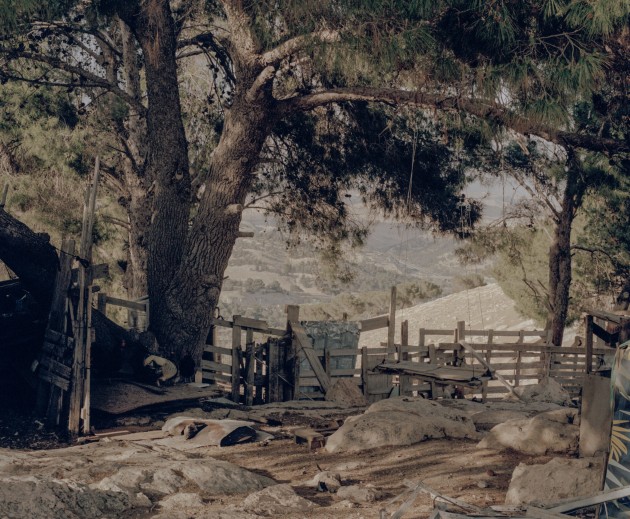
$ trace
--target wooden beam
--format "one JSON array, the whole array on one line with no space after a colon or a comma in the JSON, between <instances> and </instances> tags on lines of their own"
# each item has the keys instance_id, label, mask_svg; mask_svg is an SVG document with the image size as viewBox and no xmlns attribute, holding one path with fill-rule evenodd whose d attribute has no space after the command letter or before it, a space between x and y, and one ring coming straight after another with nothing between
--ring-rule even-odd
<instances>
[{"instance_id":1,"label":"wooden beam","mask_svg":"<svg viewBox=\"0 0 630 519\"><path fill-rule=\"evenodd\" d=\"M481 364L489 370L493 377L504 385L512 395L514 395L517 399L522 401L522 399L514 390L514 389L504 377L497 373L494 369L479 353L475 351L473 347L465 341L460 341L459 344L467 351Z\"/></svg>"},{"instance_id":2,"label":"wooden beam","mask_svg":"<svg viewBox=\"0 0 630 519\"><path fill-rule=\"evenodd\" d=\"M118 306L133 310L142 311L146 311L147 303L126 300L110 296L106 296L105 300L106 304L110 304L116 306Z\"/></svg>"},{"instance_id":3,"label":"wooden beam","mask_svg":"<svg viewBox=\"0 0 630 519\"><path fill-rule=\"evenodd\" d=\"M624 498L630 496L630 485L618 488L601 492L585 498L570 500L548 509L549 512L562 513L593 506L606 502Z\"/></svg>"},{"instance_id":4,"label":"wooden beam","mask_svg":"<svg viewBox=\"0 0 630 519\"><path fill-rule=\"evenodd\" d=\"M290 322L292 332L295 338L297 339L299 346L304 353L310 364L315 374L324 393L327 392L331 385L331 381L324 369L316 354L312 344L312 340L308 336L302 325L296 322Z\"/></svg>"},{"instance_id":5,"label":"wooden beam","mask_svg":"<svg viewBox=\"0 0 630 519\"><path fill-rule=\"evenodd\" d=\"M359 322L361 333L366 332L378 329L387 328L389 324L389 315L383 315L363 320Z\"/></svg>"},{"instance_id":6,"label":"wooden beam","mask_svg":"<svg viewBox=\"0 0 630 519\"><path fill-rule=\"evenodd\" d=\"M254 233L254 232L243 231L239 231L237 235L238 238L253 238L255 234Z\"/></svg>"}]
</instances>

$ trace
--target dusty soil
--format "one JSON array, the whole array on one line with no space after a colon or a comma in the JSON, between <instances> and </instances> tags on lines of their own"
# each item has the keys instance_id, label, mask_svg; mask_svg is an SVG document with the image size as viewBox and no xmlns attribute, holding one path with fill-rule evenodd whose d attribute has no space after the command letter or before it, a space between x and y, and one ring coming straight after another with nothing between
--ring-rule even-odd
<instances>
[{"instance_id":1,"label":"dusty soil","mask_svg":"<svg viewBox=\"0 0 630 519\"><path fill-rule=\"evenodd\" d=\"M388 510L388 517L400 506L400 502L388 505L389 501L407 490L406 482L422 482L441 493L480 506L503 504L513 470L520 463L545 463L552 458L545 456L530 456L515 453L476 449L476 441L444 439L428 441L406 447L383 447L360 453L330 454L323 448L310 451L306 445L295 444L291 431L296 426L322 427L333 418L343 418L343 413L329 413L324 416L316 414L309 416L285 413L270 416L283 424L259 427L275 437L269 441L225 447L208 447L196 450L202 456L228 461L262 475L270 477L280 483L289 483L299 495L321 506L309 511L307 516L319 519L328 518L378 518L382 509ZM21 414L18 409L3 408L0 412L0 447L28 450L68 446L68 440L55 432L48 431L29 416ZM372 486L384 494L374 503L351 504L327 492L320 492L305 484L323 469L339 473L343 485ZM217 495L208 500L206 509L209 513L224 511L241 503L246 495ZM126 416L126 423L107 428L111 431L150 430L160 428L156 421L164 416L141 417L142 426L134 426L134 416ZM431 497L420 492L406 518L426 518L433 507ZM152 516L158 511L138 510L124 516L144 519ZM305 512L281 514L276 517L297 518L305 517Z\"/></svg>"},{"instance_id":2,"label":"dusty soil","mask_svg":"<svg viewBox=\"0 0 630 519\"><path fill-rule=\"evenodd\" d=\"M520 463L545 463L550 457L533 457L510 452L500 452L477 449L475 441L443 439L429 441L407 447L391 447L376 449L358 454L329 454L323 449L311 451L304 445L296 445L291 438L272 441L267 445L249 444L214 450L211 455L216 458L228 461L281 482L291 483L298 494L318 504L323 508L309 512L309 517L324 518L333 517L378 517L380 510L386 507L387 502L407 489L404 483L421 481L439 492L479 506L503 504L513 469ZM337 508L333 511L329 507L337 502L336 496L296 483L306 482L322 469L340 473L344 485L371 485L384 493L383 499L345 510ZM404 516L408 518L426 518L433 507L431 499L427 494L419 494L412 511ZM239 498L226 498L225 504L238 502ZM399 505L386 508L391 515Z\"/></svg>"}]
</instances>

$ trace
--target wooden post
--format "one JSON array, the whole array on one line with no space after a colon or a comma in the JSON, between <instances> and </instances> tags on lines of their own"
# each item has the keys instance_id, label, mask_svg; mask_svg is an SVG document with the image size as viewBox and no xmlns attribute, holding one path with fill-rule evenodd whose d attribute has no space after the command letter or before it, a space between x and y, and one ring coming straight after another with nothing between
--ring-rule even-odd
<instances>
[{"instance_id":1,"label":"wooden post","mask_svg":"<svg viewBox=\"0 0 630 519\"><path fill-rule=\"evenodd\" d=\"M263 394L263 362L257 358L255 364L254 384L256 389L254 399L254 404L259 405L264 403ZM266 344L264 344L254 348L255 357L261 357L263 361L268 361L268 348Z\"/></svg>"},{"instance_id":2,"label":"wooden post","mask_svg":"<svg viewBox=\"0 0 630 519\"><path fill-rule=\"evenodd\" d=\"M391 289L390 302L389 321L388 326L387 349L387 357L389 361L394 358L395 353L394 349L395 345L395 337L396 315L396 304L397 290L395 285Z\"/></svg>"},{"instance_id":3,"label":"wooden post","mask_svg":"<svg viewBox=\"0 0 630 519\"><path fill-rule=\"evenodd\" d=\"M240 399L240 357L239 353L241 349L241 326L234 325L232 329L232 344L231 389L231 400L238 403ZM233 322L236 322L238 315L233 315Z\"/></svg>"},{"instance_id":4,"label":"wooden post","mask_svg":"<svg viewBox=\"0 0 630 519\"><path fill-rule=\"evenodd\" d=\"M107 295L103 293L98 293L97 298L97 310L106 316L107 306Z\"/></svg>"},{"instance_id":5,"label":"wooden post","mask_svg":"<svg viewBox=\"0 0 630 519\"><path fill-rule=\"evenodd\" d=\"M407 350L409 346L409 324L407 320L406 320L401 323L401 345L398 357L399 361L407 361L409 356L408 352ZM410 393L410 376L400 375L399 380L400 396L404 396Z\"/></svg>"},{"instance_id":6,"label":"wooden post","mask_svg":"<svg viewBox=\"0 0 630 519\"><path fill-rule=\"evenodd\" d=\"M299 305L287 305L286 309L287 317L287 326L286 324L287 335L290 340L289 345L289 350L286 356L286 372L288 384L292 387L291 396L290 400L299 399L299 384L300 360L298 344L292 333L290 322L299 322Z\"/></svg>"},{"instance_id":7,"label":"wooden post","mask_svg":"<svg viewBox=\"0 0 630 519\"><path fill-rule=\"evenodd\" d=\"M465 321L459 321L457 322L456 333L456 342L464 341L466 332L465 329L466 324Z\"/></svg>"},{"instance_id":8,"label":"wooden post","mask_svg":"<svg viewBox=\"0 0 630 519\"><path fill-rule=\"evenodd\" d=\"M419 358L418 362L423 363L424 361L424 357L422 357L422 351L425 347L425 329L420 327L419 332Z\"/></svg>"},{"instance_id":9,"label":"wooden post","mask_svg":"<svg viewBox=\"0 0 630 519\"><path fill-rule=\"evenodd\" d=\"M267 403L279 402L280 398L280 387L278 375L279 367L279 347L276 340L269 340L268 345L267 374Z\"/></svg>"},{"instance_id":10,"label":"wooden post","mask_svg":"<svg viewBox=\"0 0 630 519\"><path fill-rule=\"evenodd\" d=\"M79 300L76 315L76 328L78 333L75 339L75 350L73 366L73 377L71 390L68 427L69 432L73 434L79 434L81 416L86 393L91 390L86 384L86 360L90 360L91 355L87 350L91 348L91 332L88 321L90 320L88 306L91 306L91 282L88 273L89 263L91 259L92 241L92 233L94 222L98 184L100 173L100 160L97 155L92 182L86 194L86 204L84 210L84 214L80 249L79 253L81 258L88 262L88 266L79 261L78 275L79 281Z\"/></svg>"},{"instance_id":11,"label":"wooden post","mask_svg":"<svg viewBox=\"0 0 630 519\"><path fill-rule=\"evenodd\" d=\"M366 398L368 397L368 358L367 347L361 347L361 369L362 379L363 393Z\"/></svg>"},{"instance_id":12,"label":"wooden post","mask_svg":"<svg viewBox=\"0 0 630 519\"><path fill-rule=\"evenodd\" d=\"M486 351L485 359L488 365L491 363L492 351L491 347L493 343L494 332L491 328L488 333L488 347ZM482 402L486 402L487 398L488 381L484 381L482 387Z\"/></svg>"},{"instance_id":13,"label":"wooden post","mask_svg":"<svg viewBox=\"0 0 630 519\"><path fill-rule=\"evenodd\" d=\"M592 364L593 346L593 316L588 314L585 318L585 338L586 360L585 370L586 374L590 374L592 372L593 362Z\"/></svg>"},{"instance_id":14,"label":"wooden post","mask_svg":"<svg viewBox=\"0 0 630 519\"><path fill-rule=\"evenodd\" d=\"M514 386L517 387L520 385L521 372L522 352L519 350L517 353L514 382Z\"/></svg>"},{"instance_id":15,"label":"wooden post","mask_svg":"<svg viewBox=\"0 0 630 519\"><path fill-rule=\"evenodd\" d=\"M256 361L254 352L255 350L255 345L253 342L253 334L250 329L247 331L246 348L246 353L245 370L246 374L245 389L245 405L249 406L253 405L254 393L254 382ZM252 337L249 336L251 332Z\"/></svg>"}]
</instances>

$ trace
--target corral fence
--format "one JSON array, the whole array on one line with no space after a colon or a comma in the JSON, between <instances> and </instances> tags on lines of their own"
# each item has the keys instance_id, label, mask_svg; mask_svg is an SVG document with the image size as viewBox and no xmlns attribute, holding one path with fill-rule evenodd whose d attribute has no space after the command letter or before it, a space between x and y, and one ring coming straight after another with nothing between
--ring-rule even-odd
<instances>
[{"instance_id":1,"label":"corral fence","mask_svg":"<svg viewBox=\"0 0 630 519\"><path fill-rule=\"evenodd\" d=\"M415 339L410 339L409 322L403 321L400 325L400 343L394 341L396 329L396 291L393 287L389 314L354 322L304 322L299 320L299 306L286 306L287 323L285 328L273 328L265 321L236 315L230 320L215 317L203 356L201 371L203 381L225 387L233 399L249 405L298 399L323 399L336 378L349 378L361 388L369 403L395 394L414 395L425 393L434 397L439 394L425 378L380 372L375 368L385 362L407 362L440 366L465 366L486 376L490 365L493 380L485 380L475 395L485 400L503 398L512 388L534 384L546 377L554 378L573 396L579 396L584 376L605 363L605 358L614 355L615 348L594 345L592 340L561 348L551 345L549 332L542 330L479 330L467 328L465 322L460 321L451 329L433 329L421 328L414 332ZM99 294L98 308L105 309L107 304L119 305L139 314L140 321L149 312L148 300L126 302ZM373 346L358 348L360 333L387 328L387 341ZM219 328L230 329L232 338L219 344L216 333Z\"/></svg>"}]
</instances>

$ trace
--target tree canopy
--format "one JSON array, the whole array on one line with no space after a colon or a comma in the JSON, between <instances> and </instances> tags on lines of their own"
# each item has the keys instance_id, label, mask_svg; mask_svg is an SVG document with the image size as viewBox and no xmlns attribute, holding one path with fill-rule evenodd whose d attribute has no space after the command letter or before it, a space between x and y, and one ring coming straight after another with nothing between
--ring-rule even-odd
<instances>
[{"instance_id":1,"label":"tree canopy","mask_svg":"<svg viewBox=\"0 0 630 519\"><path fill-rule=\"evenodd\" d=\"M17 81L72 90L88 112L100 110L108 119L120 152L120 162L108 169L108 182L120 192L121 202L128 209L130 264L147 279L137 278L138 286L147 287L152 302L151 327L161 344L170 344L177 355L199 349L221 288L225 268L236 238L243 208L261 204L283 216L288 228L309 229L321 237L360 239L364 231L347 220L343 202L347 190L358 186L365 200L389 212L452 231L463 203L475 220L480 209L457 196L475 160L482 166L482 150L512 134L537 135L556 144L615 156L629 152L627 137L612 123L592 132L593 119L576 117L575 104L594 102L590 93L600 87L624 50L623 32L630 10L628 1L540 0L516 1L442 0L369 0L243 2L239 0L188 2L110 0L50 3L2 0L3 26L0 44L0 82ZM186 77L197 79L205 88L189 89L194 79L179 81Z\"/></svg>"}]
</instances>

